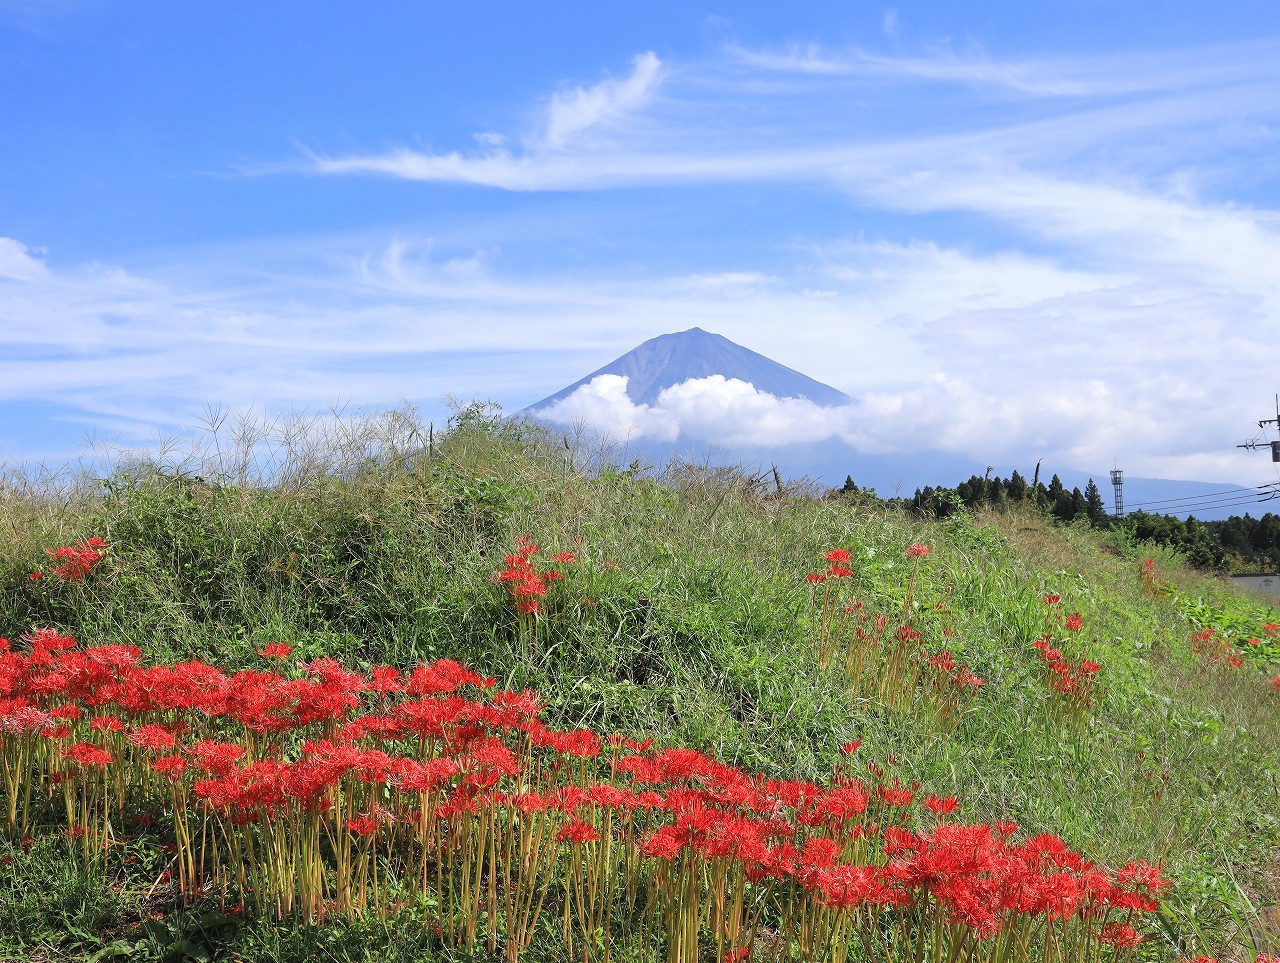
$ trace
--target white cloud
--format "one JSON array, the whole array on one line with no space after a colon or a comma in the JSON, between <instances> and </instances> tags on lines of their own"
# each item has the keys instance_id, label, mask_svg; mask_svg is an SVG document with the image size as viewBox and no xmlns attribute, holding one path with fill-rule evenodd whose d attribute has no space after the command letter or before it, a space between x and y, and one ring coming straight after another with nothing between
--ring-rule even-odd
<instances>
[{"instance_id":1,"label":"white cloud","mask_svg":"<svg viewBox=\"0 0 1280 963\"><path fill-rule=\"evenodd\" d=\"M1280 213L1226 204L1207 204L1143 190L1073 180L1012 170L998 172L946 169L925 176L850 185L852 190L875 195L880 202L913 211L966 210L1011 222L1027 233L1070 245L1095 264L1113 265L1121 274L1140 275L1152 280L1167 278L1186 284L1190 279L1262 296L1280 311L1280 277L1272 266L1280 262Z\"/></svg>"},{"instance_id":2,"label":"white cloud","mask_svg":"<svg viewBox=\"0 0 1280 963\"><path fill-rule=\"evenodd\" d=\"M740 381L714 377L679 384L648 406L631 404L619 379L600 378L562 404L555 416L565 424L581 421L619 437L695 438L720 444L809 442L836 437L864 452L945 451L991 461L1000 457L1096 470L1118 458L1130 473L1251 482L1270 465L1233 447L1250 432L1274 389L1270 360L1280 348L1280 333L1262 293L1179 282L1174 269L1155 283L1132 271L1091 271L1012 251L984 254L933 243L845 242L801 250L808 265L777 273L740 271L648 277L523 275L483 250L448 250L427 240L400 236L376 251L274 263L261 248L210 254L212 264L242 263L257 278L252 285L167 281L101 264L51 268L16 243L0 247L17 266L0 290L0 401L43 402L82 413L85 424L124 432L139 443L189 425L207 402L272 411L436 399L446 393L499 400L513 411L656 334L699 325L850 393L857 403L836 409L768 395Z\"/></svg>"},{"instance_id":3,"label":"white cloud","mask_svg":"<svg viewBox=\"0 0 1280 963\"><path fill-rule=\"evenodd\" d=\"M0 279L29 280L45 276L48 272L45 263L32 255L27 247L14 239L0 237Z\"/></svg>"},{"instance_id":4,"label":"white cloud","mask_svg":"<svg viewBox=\"0 0 1280 963\"><path fill-rule=\"evenodd\" d=\"M634 57L632 74L622 80L608 79L588 88L579 87L553 94L547 108L546 125L542 141L551 149L562 149L583 132L615 123L644 105L651 99L661 81L662 63L652 51Z\"/></svg>"},{"instance_id":5,"label":"white cloud","mask_svg":"<svg viewBox=\"0 0 1280 963\"><path fill-rule=\"evenodd\" d=\"M899 35L899 17L896 9L889 8L884 11L881 20L881 29L883 34L890 39L896 39Z\"/></svg>"},{"instance_id":6,"label":"white cloud","mask_svg":"<svg viewBox=\"0 0 1280 963\"><path fill-rule=\"evenodd\" d=\"M651 51L635 56L630 75L620 79L609 78L589 87L577 87L556 92L549 97L537 130L525 139L527 151L521 155L507 148L507 137L499 132L485 131L472 135L482 149L479 153L437 152L397 148L384 153L330 157L314 151L306 151L310 171L331 175L370 174L419 181L467 183L513 190L551 190L582 187L585 168L596 167L594 181L606 184L635 176L633 164L612 162L597 156L605 144L604 133L615 132L652 101L665 75L660 59ZM279 166L263 167L259 173L280 173ZM581 156L595 158L584 167Z\"/></svg>"},{"instance_id":7,"label":"white cloud","mask_svg":"<svg viewBox=\"0 0 1280 963\"><path fill-rule=\"evenodd\" d=\"M539 416L549 421L567 425L581 425L621 440L636 438L652 438L664 441L674 441L680 437L680 426L677 419L659 407L633 403L627 395L628 377L613 375L600 375L562 400L539 411Z\"/></svg>"},{"instance_id":8,"label":"white cloud","mask_svg":"<svg viewBox=\"0 0 1280 963\"><path fill-rule=\"evenodd\" d=\"M843 55L832 55L816 45L789 48L784 52L737 50L734 55L744 64L773 72L830 77L879 77L988 86L1041 96L1069 96L1090 93L1089 88L1079 81L1057 76L1044 70L1044 65L994 62L982 55L957 56L945 50L929 57L890 57L863 51L853 51ZM883 20L883 32L890 37L896 36L897 16L891 10Z\"/></svg>"},{"instance_id":9,"label":"white cloud","mask_svg":"<svg viewBox=\"0 0 1280 963\"><path fill-rule=\"evenodd\" d=\"M675 279L676 283L683 282L690 290L707 291L741 292L750 289L758 289L777 280L761 272L737 271L710 274L690 275L683 279Z\"/></svg>"},{"instance_id":10,"label":"white cloud","mask_svg":"<svg viewBox=\"0 0 1280 963\"><path fill-rule=\"evenodd\" d=\"M1271 37L1253 41L1172 51L1138 51L1117 55L1041 58L1016 60L993 57L976 45L958 52L948 43L931 45L922 55L880 54L865 49L831 50L816 44L794 44L782 50L732 48L734 60L747 66L781 74L918 81L941 85L964 85L994 89L1035 97L1060 98L1109 97L1120 95L1165 92L1244 83L1274 76L1274 59L1280 51L1280 43ZM900 21L892 8L882 17L882 32L891 39L897 36Z\"/></svg>"},{"instance_id":11,"label":"white cloud","mask_svg":"<svg viewBox=\"0 0 1280 963\"><path fill-rule=\"evenodd\" d=\"M651 438L663 441L694 440L726 445L761 444L791 444L818 441L845 433L853 408L825 407L800 398L778 398L741 380L717 375L689 380L661 391L655 404L634 404L626 394L628 377L615 375L600 375L557 403L538 410L539 417L561 424L581 425L620 439Z\"/></svg>"},{"instance_id":12,"label":"white cloud","mask_svg":"<svg viewBox=\"0 0 1280 963\"><path fill-rule=\"evenodd\" d=\"M1234 450L1276 387L1268 361L1280 350L1280 217L1266 183L1280 119L1276 41L1096 58L1014 59L947 47L900 55L806 47L777 51L732 51L703 62L669 65L642 53L625 76L542 96L530 130L480 133L474 146L313 157L307 170L540 192L751 183L751 201L783 211L794 196L803 215L762 228L739 219L753 246L718 237L715 254L684 253L677 233L662 268L638 269L629 244L644 231L600 196L590 205L609 226L571 242L553 198L538 206L541 222L508 220L489 244L447 245L409 236L377 243L334 242L302 266L272 267L272 254L212 251L206 261L262 269L243 287L86 265L54 267L16 241L0 241L0 397L67 401L138 426L212 399L280 404L424 398L448 391L522 404L550 392L652 335L701 325L859 398L849 410L814 410L720 378L685 383L651 406L634 406L616 382L598 380L562 407L564 420L592 419L615 433L719 440L841 438L867 452L932 447L985 459L1005 453L1091 468L1120 459L1135 473L1250 481L1262 460ZM503 256L506 240L559 232L528 270ZM660 213L679 229L698 212L699 193L688 190ZM486 351L514 356L497 367Z\"/></svg>"}]
</instances>

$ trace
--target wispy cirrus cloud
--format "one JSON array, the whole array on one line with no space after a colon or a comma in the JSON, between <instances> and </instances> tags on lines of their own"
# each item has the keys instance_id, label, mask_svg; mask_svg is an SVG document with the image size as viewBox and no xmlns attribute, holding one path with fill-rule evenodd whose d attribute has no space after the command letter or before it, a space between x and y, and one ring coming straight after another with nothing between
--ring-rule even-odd
<instances>
[{"instance_id":1,"label":"wispy cirrus cloud","mask_svg":"<svg viewBox=\"0 0 1280 963\"><path fill-rule=\"evenodd\" d=\"M859 48L836 50L817 44L794 44L781 49L730 48L730 55L742 65L774 73L837 78L869 78L967 86L1005 91L1032 98L1093 98L1132 94L1149 94L1256 83L1274 75L1268 63L1280 54L1280 44L1270 37L1254 41L1165 52L1139 52L1116 56L1051 57L1012 59L995 57L973 43L960 50L949 44L933 44L920 55L890 55ZM896 30L896 18L886 14L886 23Z\"/></svg>"},{"instance_id":2,"label":"wispy cirrus cloud","mask_svg":"<svg viewBox=\"0 0 1280 963\"><path fill-rule=\"evenodd\" d=\"M252 286L204 288L99 265L53 266L26 252L38 269L0 282L0 402L22 400L57 405L142 445L158 430L179 431L210 402L275 411L408 400L431 403L446 393L499 400L515 410L655 334L700 325L854 394L855 406L820 410L720 378L683 386L646 410L631 404L615 384L598 383L559 412L563 421L589 423L621 436L789 442L839 438L857 450L878 453L934 449L981 458L1047 456L1053 464L1094 468L1122 455L1129 471L1170 477L1253 478L1258 460L1232 449L1243 411L1252 411L1280 344L1280 328L1264 323L1257 295L1148 282L1139 276L1066 267L1020 252L985 254L930 242L840 242L810 249L792 273L734 272L580 278L514 270L500 258L440 251L427 241L399 237L375 248L273 266L259 254Z\"/></svg>"},{"instance_id":3,"label":"wispy cirrus cloud","mask_svg":"<svg viewBox=\"0 0 1280 963\"><path fill-rule=\"evenodd\" d=\"M589 87L578 87L553 93L547 106L545 131L541 139L543 144L552 149L564 148L587 132L609 127L641 108L652 98L661 81L662 63L650 50L634 58L632 72L623 79L607 79Z\"/></svg>"},{"instance_id":4,"label":"wispy cirrus cloud","mask_svg":"<svg viewBox=\"0 0 1280 963\"><path fill-rule=\"evenodd\" d=\"M537 129L523 137L528 152L520 156L505 148L508 136L485 131L476 137L487 149L480 153L465 155L458 151L436 153L400 148L380 154L334 157L308 153L314 171L323 174L375 174L414 180L479 184L513 190L538 190L574 187L580 165L562 156L571 149L578 153L600 148L627 120L651 101L663 80L663 64L652 50L635 56L630 74L622 78L607 78L591 86L576 86L553 92L546 101ZM600 170L598 177L605 183L623 172Z\"/></svg>"},{"instance_id":5,"label":"wispy cirrus cloud","mask_svg":"<svg viewBox=\"0 0 1280 963\"><path fill-rule=\"evenodd\" d=\"M797 46L780 51L729 49L722 60L681 66L660 104L650 99L662 69L651 53L637 58L631 76L552 95L542 130L521 154L500 147L471 154L400 149L381 154L313 158L313 170L327 174L377 174L410 180L468 183L515 191L640 189L646 186L759 184L844 194L850 210L925 215L963 212L1016 239L1058 246L1055 259L1106 273L1157 278L1198 274L1205 283L1234 286L1274 302L1277 289L1269 268L1280 251L1280 211L1220 195L1233 170L1254 178L1268 167L1280 129L1280 108L1272 96L1280 74L1280 43L1264 39L1235 45L1117 57L1003 61L981 53L898 56ZM909 128L891 121L904 108L920 112L931 93L911 92L921 83L948 96L948 121ZM643 111L647 122L564 151L572 136ZM994 86L1018 91L1017 103L983 93ZM871 102L858 87L870 78L878 84ZM776 75L797 81L777 87L765 82Z\"/></svg>"},{"instance_id":6,"label":"wispy cirrus cloud","mask_svg":"<svg viewBox=\"0 0 1280 963\"><path fill-rule=\"evenodd\" d=\"M660 101L653 97L668 71L651 51L637 56L629 76L550 93L536 129L522 137L527 149L516 154L501 146L512 138L487 132L482 151L394 149L380 153L308 154L309 169L322 174L376 174L414 180L483 184L511 190L565 190L711 181L790 180L839 176L849 168L891 171L943 158L998 167L1001 163L1069 161L1097 146L1140 153L1153 133L1202 136L1205 127L1223 129L1246 118L1275 118L1274 90L1280 42L1265 39L1232 45L1122 56L1008 60L977 50L957 52L945 47L920 55L891 55L860 50L831 51L816 45L798 45L779 50L728 47L720 58L681 65ZM933 111L925 124L904 125L899 118ZM997 95L1001 91L1018 93L1014 101ZM1259 127L1256 137L1274 139Z\"/></svg>"},{"instance_id":7,"label":"wispy cirrus cloud","mask_svg":"<svg viewBox=\"0 0 1280 963\"><path fill-rule=\"evenodd\" d=\"M528 129L484 134L467 146L307 155L304 170L334 178L376 175L426 185L462 184L548 194L538 214L554 225L565 209L554 194L589 191L603 227L588 244L503 217L483 244L442 244L435 227L316 242L286 268L272 251L215 250L209 263L243 265L252 282L229 288L195 272L180 282L162 273L49 262L17 241L0 242L0 398L52 399L138 428L214 401L272 406L458 395L499 398L514 408L549 393L653 335L697 324L854 394L859 403L838 415L818 414L722 379L685 387L643 412L605 381L564 412L623 429L738 438L745 426L769 425L777 438L837 437L869 453L933 447L974 457L1044 455L1059 464L1096 468L1120 456L1134 473L1250 480L1258 459L1231 449L1244 412L1272 391L1269 361L1280 347L1280 217L1273 189L1280 45L1268 41L1112 57L1014 59L941 47L903 56L805 45L777 50L724 49L698 61L664 63L644 52L619 76L527 93L538 114ZM702 192L738 193L727 220L709 223L714 255L675 232L653 265L628 250L616 257L651 186L698 188L661 201L666 222L696 221ZM766 201L770 214L750 253L733 246L740 216ZM509 252L531 230L547 248L531 267ZM610 206L622 189L640 196L629 211Z\"/></svg>"}]
</instances>

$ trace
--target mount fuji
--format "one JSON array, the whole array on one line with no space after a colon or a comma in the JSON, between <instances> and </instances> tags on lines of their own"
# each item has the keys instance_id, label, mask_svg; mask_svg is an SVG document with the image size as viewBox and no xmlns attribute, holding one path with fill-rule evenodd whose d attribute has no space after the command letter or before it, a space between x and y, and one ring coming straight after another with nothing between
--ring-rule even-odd
<instances>
[{"instance_id":1,"label":"mount fuji","mask_svg":"<svg viewBox=\"0 0 1280 963\"><path fill-rule=\"evenodd\" d=\"M519 416L559 429L572 425L597 431L619 445L614 453L660 465L675 459L739 466L758 472L774 466L790 477L805 477L835 488L849 476L861 487L874 489L884 497L909 494L923 486L952 487L974 475L981 476L994 469L968 456L921 446L889 454L867 454L845 441L849 428L874 415L846 394L718 335L695 327L686 331L656 336L582 378L518 412ZM1229 484L1132 477L1125 479L1125 502L1131 505L1150 504L1159 513L1161 501L1197 500ZM1108 470L1088 471L1061 465L1047 467L1041 481L1056 473L1068 488L1084 488L1091 478L1108 490ZM1244 511L1205 502L1197 517L1206 520ZM1032 460L1027 464L993 466L997 475L1007 476L1016 468L1030 480L1038 465Z\"/></svg>"},{"instance_id":2,"label":"mount fuji","mask_svg":"<svg viewBox=\"0 0 1280 963\"><path fill-rule=\"evenodd\" d=\"M856 402L843 392L740 345L723 336L696 327L650 339L588 375L523 409L518 415L559 429L570 425L597 430L619 444L627 457L659 464L675 459L767 469L773 465L792 477L804 476L834 487L851 474L860 486L876 488L884 494L909 493L918 485L954 484L985 469L970 459L939 451L867 456L838 437L838 426L858 417ZM760 441L758 430L771 421L773 442ZM816 422L818 426L806 437L807 425Z\"/></svg>"},{"instance_id":3,"label":"mount fuji","mask_svg":"<svg viewBox=\"0 0 1280 963\"><path fill-rule=\"evenodd\" d=\"M663 391L691 380L719 375L727 379L737 379L777 398L799 398L824 407L849 405L852 401L846 394L733 342L723 336L695 327L683 332L661 335L647 341L576 382L526 408L525 414L534 414L564 400L602 375L627 377L626 394L633 404L657 404Z\"/></svg>"}]
</instances>

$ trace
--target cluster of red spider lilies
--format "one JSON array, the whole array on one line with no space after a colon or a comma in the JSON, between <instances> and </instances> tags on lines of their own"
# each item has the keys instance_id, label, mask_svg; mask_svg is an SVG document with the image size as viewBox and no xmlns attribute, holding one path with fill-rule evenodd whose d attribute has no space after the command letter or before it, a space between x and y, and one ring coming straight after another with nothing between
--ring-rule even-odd
<instances>
[{"instance_id":1,"label":"cluster of red spider lilies","mask_svg":"<svg viewBox=\"0 0 1280 963\"><path fill-rule=\"evenodd\" d=\"M102 560L108 550L108 546L104 539L97 537L90 537L73 545L58 547L47 552L56 564L49 571L58 578L64 581L83 581ZM29 579L34 582L41 580L45 574L44 570L38 569L30 572Z\"/></svg>"},{"instance_id":2,"label":"cluster of red spider lilies","mask_svg":"<svg viewBox=\"0 0 1280 963\"><path fill-rule=\"evenodd\" d=\"M1073 661L1064 654L1063 645L1074 638L1083 626L1083 617L1078 613L1059 617L1056 608L1061 601L1059 596L1051 594L1043 598L1050 614L1046 617L1047 631L1032 643L1040 654L1045 683L1055 700L1056 707L1071 717L1081 717L1091 709L1097 694L1099 663L1083 657ZM1069 634L1061 641L1055 640L1055 629L1059 622Z\"/></svg>"},{"instance_id":3,"label":"cluster of red spider lilies","mask_svg":"<svg viewBox=\"0 0 1280 963\"><path fill-rule=\"evenodd\" d=\"M873 698L892 709L904 709L923 703L945 727L957 726L973 697L986 682L966 664L956 662L950 650L927 651L925 635L912 625L914 589L921 559L929 555L930 547L916 542L903 553L912 562L899 625L889 633L890 617L872 611L865 602L843 595L840 583L854 574L850 551L837 548L824 554L829 565L825 571L806 575L810 586L810 640L818 665L837 668L854 691Z\"/></svg>"},{"instance_id":4,"label":"cluster of red spider lilies","mask_svg":"<svg viewBox=\"0 0 1280 963\"><path fill-rule=\"evenodd\" d=\"M538 615L542 607L541 600L547 595L549 585L563 578L563 572L558 568L549 568L539 571L533 560L542 550L530 538L520 538L518 542L517 551L504 559L506 567L495 576L495 581L507 586L518 614L522 617ZM556 554L551 560L556 567L573 564L577 559L574 553L566 551Z\"/></svg>"},{"instance_id":5,"label":"cluster of red spider lilies","mask_svg":"<svg viewBox=\"0 0 1280 963\"><path fill-rule=\"evenodd\" d=\"M621 934L660 942L672 963L694 963L709 948L721 959L842 960L882 946L896 958L1013 960L1121 958L1142 939L1139 931L1166 884L1158 869L1138 861L1112 871L1093 864L1051 834L1019 839L1016 825L960 823L957 800L923 795L873 763L854 771L851 743L830 776L821 782L764 778L685 749L545 727L533 692L496 691L493 681L448 660L403 671L385 665L357 673L328 658L294 665L283 643L263 649L263 667L230 672L199 662L149 666L131 646L82 647L58 632L40 629L26 637L27 646L0 645L0 761L4 823L19 836L57 829L72 837L89 866L110 865L126 825L147 824L172 851L171 886L275 916L315 919L336 913L388 914L407 904L429 907L444 940L467 946L481 944L513 961L540 931L564 940L571 952L604 958Z\"/></svg>"}]
</instances>

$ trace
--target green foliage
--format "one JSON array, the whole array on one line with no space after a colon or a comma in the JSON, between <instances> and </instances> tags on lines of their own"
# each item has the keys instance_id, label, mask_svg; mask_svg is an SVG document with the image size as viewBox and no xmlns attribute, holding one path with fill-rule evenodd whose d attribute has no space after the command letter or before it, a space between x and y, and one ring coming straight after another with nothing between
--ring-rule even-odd
<instances>
[{"instance_id":1,"label":"green foliage","mask_svg":"<svg viewBox=\"0 0 1280 963\"><path fill-rule=\"evenodd\" d=\"M44 837L28 843L0 840L0 960L41 959L40 954L50 949L66 958L92 952L110 940L120 928L129 907L109 879L96 875L86 876L62 837Z\"/></svg>"},{"instance_id":2,"label":"green foliage","mask_svg":"<svg viewBox=\"0 0 1280 963\"><path fill-rule=\"evenodd\" d=\"M967 818L1017 820L1027 832L1056 832L1103 860L1162 859L1187 887L1170 896L1165 943L1184 950L1227 933L1230 913L1248 911L1235 881L1261 892L1265 857L1279 845L1280 707L1257 670L1226 677L1196 665L1184 640L1203 624L1247 640L1275 616L1184 567L1210 542L1208 525L1160 550L1143 541L1165 537L1136 523L1097 531L1098 491L975 476L952 490L924 490L906 504L885 504L852 483L831 499L781 495L743 473L676 464L661 474L607 466L604 456L567 447L482 405L461 408L446 431L416 430L421 446L287 478L246 483L149 466L116 474L84 498L54 503L28 496L3 502L15 550L0 563L0 634L15 637L37 624L64 628L87 644L130 643L161 659L201 657L238 667L267 641L288 641L303 659L332 654L366 666L447 657L470 662L511 688L537 688L549 706L549 721L706 748L751 770L812 777L829 770L841 743L861 737L868 759L899 755L904 777L921 779L927 791L961 796ZM103 880L82 879L53 842L26 851L9 845L0 856L0 929L3 951L18 959L39 943L102 959L452 959L407 912L404 926L349 922L311 929L205 916L213 907L166 907L157 926L127 932L144 914ZM836 547L849 549L854 572L842 589L871 610L897 620L906 604L931 653L947 648L987 681L955 725L943 728L925 706L903 713L855 692L808 649L808 574ZM1046 630L1046 594L1084 621L1078 645L1102 666L1100 703L1079 725L1054 716L1031 642ZM491 581L520 536L531 536L546 552L575 551L537 649L527 652L505 590ZM101 569L80 584L27 578L49 547L94 534L113 546ZM1146 592L1138 570L1152 556L1172 589ZM929 544L908 600L908 545ZM125 892L145 892L154 874L126 881ZM1252 653L1262 668L1277 652L1261 645Z\"/></svg>"},{"instance_id":3,"label":"green foliage","mask_svg":"<svg viewBox=\"0 0 1280 963\"><path fill-rule=\"evenodd\" d=\"M1267 513L1257 520L1247 514L1208 522L1136 511L1117 521L1107 513L1106 504L1094 480L1090 478L1083 493L1077 488L1068 491L1056 474L1047 486L1037 482L1031 485L1015 470L1008 479L972 476L952 489L927 487L917 490L911 499L891 501L924 518L943 518L960 507L970 510L989 508L1004 510L1029 503L1061 523L1086 522L1099 530L1112 532L1112 543L1133 547L1142 542L1175 552L1186 562L1205 571L1245 574L1280 571L1280 516ZM857 491L850 477L840 492Z\"/></svg>"}]
</instances>

